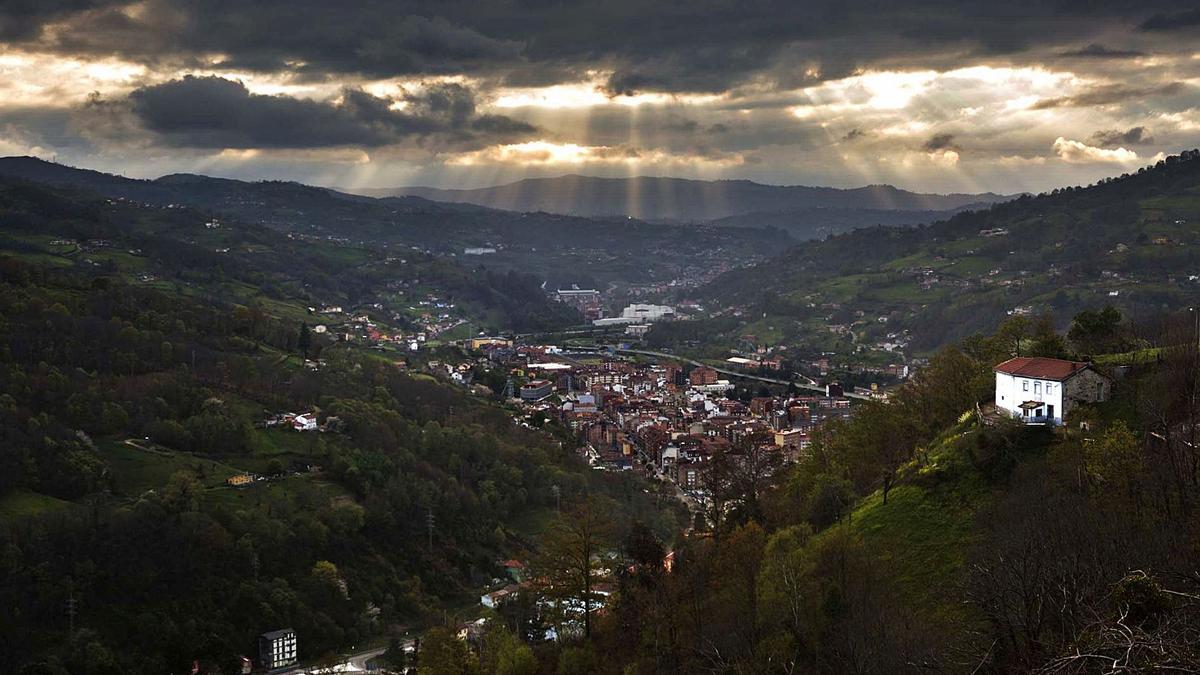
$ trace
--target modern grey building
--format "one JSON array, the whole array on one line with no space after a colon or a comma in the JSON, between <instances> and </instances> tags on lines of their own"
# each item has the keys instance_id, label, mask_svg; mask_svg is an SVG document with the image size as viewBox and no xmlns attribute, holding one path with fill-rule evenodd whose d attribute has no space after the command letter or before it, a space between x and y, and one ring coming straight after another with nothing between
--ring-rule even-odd
<instances>
[{"instance_id":1,"label":"modern grey building","mask_svg":"<svg viewBox=\"0 0 1200 675\"><path fill-rule=\"evenodd\" d=\"M293 629L287 628L262 634L259 638L259 655L262 666L269 670L297 664L297 644L296 635Z\"/></svg>"}]
</instances>

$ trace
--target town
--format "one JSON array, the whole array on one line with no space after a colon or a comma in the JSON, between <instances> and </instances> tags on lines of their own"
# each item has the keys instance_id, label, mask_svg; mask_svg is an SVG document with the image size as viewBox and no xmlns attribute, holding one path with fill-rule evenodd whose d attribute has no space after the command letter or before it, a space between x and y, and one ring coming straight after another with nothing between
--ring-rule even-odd
<instances>
[{"instance_id":1,"label":"town","mask_svg":"<svg viewBox=\"0 0 1200 675\"><path fill-rule=\"evenodd\" d=\"M0 675L682 675L1200 672L1200 34L1200 2L637 2L9 0L0 5L0 309Z\"/></svg>"}]
</instances>

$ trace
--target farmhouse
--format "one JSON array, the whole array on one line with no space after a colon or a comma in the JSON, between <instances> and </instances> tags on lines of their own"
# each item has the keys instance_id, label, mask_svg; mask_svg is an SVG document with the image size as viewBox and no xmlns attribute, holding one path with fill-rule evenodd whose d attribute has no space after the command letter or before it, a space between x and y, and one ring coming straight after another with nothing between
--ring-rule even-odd
<instances>
[{"instance_id":1,"label":"farmhouse","mask_svg":"<svg viewBox=\"0 0 1200 675\"><path fill-rule=\"evenodd\" d=\"M1107 399L1110 388L1107 378L1095 371L1090 363L1040 357L1016 357L999 364L994 369L996 376L995 401L997 409L1024 420L1028 424L1062 425L1063 418L1078 404L1103 401Z\"/></svg>"}]
</instances>

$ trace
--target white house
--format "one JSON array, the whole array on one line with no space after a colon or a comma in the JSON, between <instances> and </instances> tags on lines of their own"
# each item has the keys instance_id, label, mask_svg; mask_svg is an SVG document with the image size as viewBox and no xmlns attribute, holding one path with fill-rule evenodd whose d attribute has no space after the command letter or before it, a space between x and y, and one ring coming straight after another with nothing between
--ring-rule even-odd
<instances>
[{"instance_id":1,"label":"white house","mask_svg":"<svg viewBox=\"0 0 1200 675\"><path fill-rule=\"evenodd\" d=\"M1062 424L1063 419L1077 404L1103 401L1107 399L1110 387L1107 378L1095 371L1089 363L1041 357L1015 357L995 366L996 381L995 400L997 408L1023 420L1028 424Z\"/></svg>"},{"instance_id":2,"label":"white house","mask_svg":"<svg viewBox=\"0 0 1200 675\"><path fill-rule=\"evenodd\" d=\"M314 431L319 430L315 413L303 413L305 414L296 415L292 422L294 429L298 431Z\"/></svg>"}]
</instances>

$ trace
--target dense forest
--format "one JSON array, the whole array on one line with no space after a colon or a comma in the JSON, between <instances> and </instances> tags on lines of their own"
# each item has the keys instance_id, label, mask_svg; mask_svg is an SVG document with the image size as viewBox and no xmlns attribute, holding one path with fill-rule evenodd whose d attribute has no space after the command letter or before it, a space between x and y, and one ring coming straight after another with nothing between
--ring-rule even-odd
<instances>
[{"instance_id":1,"label":"dense forest","mask_svg":"<svg viewBox=\"0 0 1200 675\"><path fill-rule=\"evenodd\" d=\"M518 331L542 330L576 323L580 317L566 306L547 300L537 277L527 273L464 266L420 251L350 243L340 239L288 236L260 224L221 220L209 212L185 208L159 208L85 192L4 178L0 180L0 251L29 261L95 269L88 271L142 280L170 292L202 296L214 301L278 307L288 303L301 312L311 305L335 304L353 307L377 302L400 284L414 292L427 291L461 305L483 323Z\"/></svg>"},{"instance_id":2,"label":"dense forest","mask_svg":"<svg viewBox=\"0 0 1200 675\"><path fill-rule=\"evenodd\" d=\"M495 573L496 561L529 548L531 532L513 526L552 507L555 495L611 494L616 512L659 513L650 497L617 479L598 480L554 434L515 426L506 410L425 376L406 373L384 356L309 333L306 326L251 307L140 286L121 277L0 257L0 605L0 662L15 671L34 673L184 672L194 659L233 673L238 654L253 654L255 635L282 626L295 627L310 657L346 648L400 627L419 627L441 616L443 607L477 600L477 586ZM263 427L263 421L279 411L314 411L325 432L307 434ZM224 479L246 471L267 478L245 489L228 487ZM673 516L663 510L662 531L670 531Z\"/></svg>"}]
</instances>

